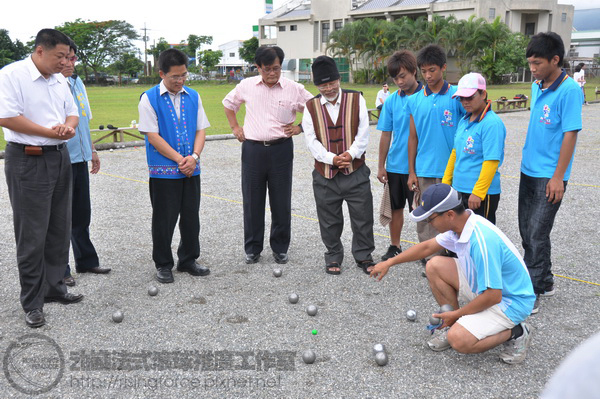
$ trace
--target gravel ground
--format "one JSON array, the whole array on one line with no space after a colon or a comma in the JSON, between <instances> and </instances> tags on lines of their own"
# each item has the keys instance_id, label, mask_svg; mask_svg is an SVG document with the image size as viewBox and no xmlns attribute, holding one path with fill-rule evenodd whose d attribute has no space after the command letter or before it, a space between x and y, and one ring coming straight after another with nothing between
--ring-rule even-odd
<instances>
[{"instance_id":1,"label":"gravel ground","mask_svg":"<svg viewBox=\"0 0 600 399\"><path fill-rule=\"evenodd\" d=\"M150 209L144 148L133 147L101 152L102 172L91 178L93 217L91 232L103 266L114 269L109 275L75 275L78 284L70 292L86 294L83 302L75 305L46 304L47 325L35 331L26 327L20 303L11 210L4 180L0 184L0 217L5 221L0 232L0 313L0 350L3 354L4 375L0 377L1 397L29 397L27 390L47 391L37 397L84 398L164 398L168 397L273 398L535 398L567 352L599 330L600 290L599 260L593 255L599 244L600 208L591 204L600 190L600 103L584 107L584 130L580 135L571 180L552 234L557 295L542 301L540 313L528 319L534 329L533 342L526 361L520 365L506 365L498 359L499 347L479 355L461 355L452 350L436 353L426 348L428 315L437 309L420 264L411 263L395 267L381 283L369 278L351 262L349 223L343 237L347 250L341 276L326 276L311 183L312 159L301 136L295 138L295 154L290 262L282 267L284 276L275 279L271 270L277 267L267 247L258 265L245 265L243 254L243 228L240 182L240 144L234 140L210 140L202 155L201 262L213 270L209 277L195 277L175 272L175 284L159 285L159 296L149 297L147 287L154 285L150 230ZM497 216L499 227L520 247L517 219L517 199L519 164L530 112L502 114L508 132L502 182L503 192ZM383 186L376 179L379 132L373 127L367 156L376 210L380 201ZM386 367L376 366L371 350L375 343L385 343L390 358ZM388 249L388 230L376 224L376 259ZM408 221L402 236L404 248L416 241L415 224ZM306 366L300 357L305 349L314 349L318 360ZM418 311L417 322L408 322L404 316L408 308ZM310 303L320 307L317 316L309 317L304 310ZM117 309L124 312L124 321L117 325L110 318ZM290 304L286 297L293 291L300 296L299 304ZM179 237L176 231L173 247L175 253Z\"/></svg>"}]
</instances>

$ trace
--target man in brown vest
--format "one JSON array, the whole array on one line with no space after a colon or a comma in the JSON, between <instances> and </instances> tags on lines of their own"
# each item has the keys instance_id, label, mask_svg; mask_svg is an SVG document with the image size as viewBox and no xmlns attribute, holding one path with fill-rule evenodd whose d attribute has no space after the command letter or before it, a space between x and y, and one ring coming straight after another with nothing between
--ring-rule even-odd
<instances>
[{"instance_id":1,"label":"man in brown vest","mask_svg":"<svg viewBox=\"0 0 600 399\"><path fill-rule=\"evenodd\" d=\"M369 136L369 125L366 103L360 92L340 89L340 75L333 59L326 56L319 56L312 65L314 82L319 90L320 94L307 102L302 124L308 147L315 159L315 168L313 172L313 187L322 239L327 249L325 253L326 273L340 275L344 251L340 238L342 233L344 221L342 207L344 200L347 204L353 233L352 250L356 263L368 275L374 265L371 253L374 249L373 220L373 202L369 177L370 171L365 162L365 153Z\"/></svg>"}]
</instances>

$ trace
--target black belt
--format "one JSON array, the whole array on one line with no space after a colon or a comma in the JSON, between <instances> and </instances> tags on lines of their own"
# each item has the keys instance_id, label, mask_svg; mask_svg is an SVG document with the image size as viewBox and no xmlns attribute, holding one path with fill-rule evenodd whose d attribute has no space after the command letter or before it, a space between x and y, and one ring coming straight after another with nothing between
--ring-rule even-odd
<instances>
[{"instance_id":1,"label":"black belt","mask_svg":"<svg viewBox=\"0 0 600 399\"><path fill-rule=\"evenodd\" d=\"M66 145L67 144L63 143L55 145L35 146L37 145L24 144L11 142L7 142L7 145L13 147L19 148L23 150L24 151L26 146L27 147L41 147L43 151L59 151L65 147Z\"/></svg>"},{"instance_id":2,"label":"black belt","mask_svg":"<svg viewBox=\"0 0 600 399\"><path fill-rule=\"evenodd\" d=\"M268 146L275 145L282 143L289 139L289 137L284 137L286 138L282 138L268 141L260 141L248 139L245 140L247 141L264 145L264 146Z\"/></svg>"}]
</instances>

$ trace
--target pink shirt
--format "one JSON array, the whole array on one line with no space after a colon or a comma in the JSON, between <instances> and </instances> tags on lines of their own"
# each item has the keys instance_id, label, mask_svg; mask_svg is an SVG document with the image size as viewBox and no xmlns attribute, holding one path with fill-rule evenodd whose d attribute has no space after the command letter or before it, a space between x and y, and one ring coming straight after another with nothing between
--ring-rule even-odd
<instances>
[{"instance_id":1,"label":"pink shirt","mask_svg":"<svg viewBox=\"0 0 600 399\"><path fill-rule=\"evenodd\" d=\"M237 113L241 105L245 103L246 111L243 128L246 139L261 141L268 141L286 137L282 127L286 125L295 122L296 112L303 112L306 102L315 96L305 89L303 85L282 77L274 86L270 87L263 83L261 75L255 77L244 79L221 101L225 107Z\"/></svg>"}]
</instances>

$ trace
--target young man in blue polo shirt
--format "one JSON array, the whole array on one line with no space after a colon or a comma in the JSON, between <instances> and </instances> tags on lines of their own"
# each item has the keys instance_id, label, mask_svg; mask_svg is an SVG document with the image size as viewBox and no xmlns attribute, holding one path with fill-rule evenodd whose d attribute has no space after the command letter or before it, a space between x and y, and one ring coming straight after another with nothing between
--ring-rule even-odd
<instances>
[{"instance_id":1,"label":"young man in blue polo shirt","mask_svg":"<svg viewBox=\"0 0 600 399\"><path fill-rule=\"evenodd\" d=\"M422 89L421 83L416 79L417 63L415 56L409 51L404 50L395 52L388 61L388 73L399 89L388 97L384 103L377 127L382 132L379 147L379 159L378 178L381 183L388 184L392 214L389 227L390 231L391 244L386 253L382 256L382 260L386 260L397 255L401 252L400 239L404 221L404 208L407 201L412 212L413 192L408 189L408 152L407 147L409 131L410 115L407 109L408 98Z\"/></svg>"},{"instance_id":2,"label":"young man in blue polo shirt","mask_svg":"<svg viewBox=\"0 0 600 399\"><path fill-rule=\"evenodd\" d=\"M430 45L418 51L417 64L426 83L425 88L416 95L409 98L408 106L411 116L408 144L408 153L409 169L408 188L414 191L423 192L432 184L441 183L447 163L453 147L455 134L459 120L465 115L465 111L460 102L451 96L456 92L456 88L443 79L443 74L446 69L446 55L443 49L437 45ZM434 237L438 233L426 223L421 222L417 224L418 240L422 242Z\"/></svg>"},{"instance_id":3,"label":"young man in blue polo shirt","mask_svg":"<svg viewBox=\"0 0 600 399\"><path fill-rule=\"evenodd\" d=\"M537 313L539 306L539 296L554 296L554 277L551 271L551 254L550 235L556 214L561 204L570 174L578 132L582 129L582 95L579 86L562 68L563 58L565 51L562 39L554 32L536 34L531 39L526 51L526 56L532 73L536 80L532 85L531 111L527 134L522 156L518 209L519 226L524 252L524 259L530 273L536 295L536 302L533 313Z\"/></svg>"},{"instance_id":4,"label":"young man in blue polo shirt","mask_svg":"<svg viewBox=\"0 0 600 399\"><path fill-rule=\"evenodd\" d=\"M504 155L504 144L506 136L506 129L501 119L491 109L491 102L487 99L486 82L482 75L478 73L469 73L460 79L457 90L453 97L458 97L467 113L459 122L454 142L454 147L450 156L442 182L451 185L459 192L465 207L484 217L495 224L496 220L495 214L499 203L501 189L499 168L503 161Z\"/></svg>"},{"instance_id":5,"label":"young man in blue polo shirt","mask_svg":"<svg viewBox=\"0 0 600 399\"><path fill-rule=\"evenodd\" d=\"M411 247L399 255L375 266L371 273L372 277L384 278L392 265L416 260L434 254L444 248L457 254L458 258L437 256L427 263L427 276L433 295L440 306L448 304L457 310L432 314L442 320L440 333L427 342L433 351L442 351L451 347L462 353L481 353L504 343L504 348L500 354L501 360L512 365L524 361L531 339L531 328L523 321L530 315L535 299L532 284L525 264L514 244L492 223L470 210L465 210L458 192L447 184L434 184L423 193L421 205L411 213L412 220L429 223L440 233L434 238Z\"/></svg>"}]
</instances>

